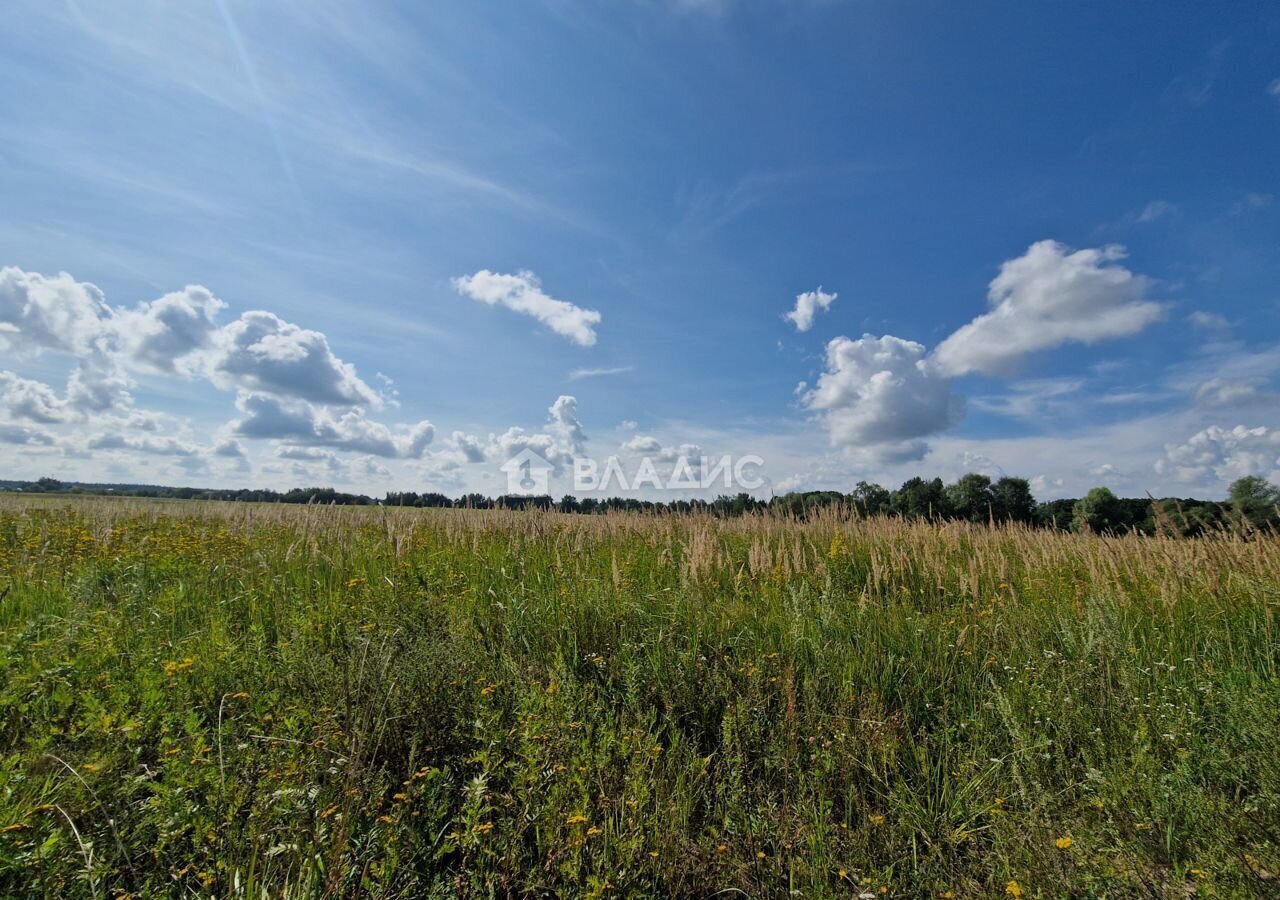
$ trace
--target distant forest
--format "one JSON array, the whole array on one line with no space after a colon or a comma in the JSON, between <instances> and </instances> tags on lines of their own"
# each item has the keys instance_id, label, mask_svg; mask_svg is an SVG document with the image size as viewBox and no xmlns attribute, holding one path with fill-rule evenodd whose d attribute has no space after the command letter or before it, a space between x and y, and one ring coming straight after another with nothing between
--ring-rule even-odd
<instances>
[{"instance_id":1,"label":"distant forest","mask_svg":"<svg viewBox=\"0 0 1280 900\"><path fill-rule=\"evenodd\" d=\"M455 499L440 493L388 492L383 499L321 487L297 488L282 492L266 489L210 489L151 485L63 482L49 477L33 481L0 481L0 490L29 493L305 504L488 509L540 509L587 515L619 511L659 513L688 513L698 511L724 517L764 512L803 517L823 508L844 508L865 516L898 516L910 519L988 523L1013 522L1056 530L1194 536L1218 531L1250 532L1280 529L1280 488L1257 476L1243 477L1232 484L1224 501L1185 498L1121 498L1105 487L1093 488L1085 497L1036 502L1027 479L1006 476L996 480L973 472L948 485L940 479L911 478L895 490L861 480L849 494L836 491L794 492L762 500L745 493L708 500L675 500L668 502L612 497L606 499L515 495L492 498L474 492Z\"/></svg>"}]
</instances>

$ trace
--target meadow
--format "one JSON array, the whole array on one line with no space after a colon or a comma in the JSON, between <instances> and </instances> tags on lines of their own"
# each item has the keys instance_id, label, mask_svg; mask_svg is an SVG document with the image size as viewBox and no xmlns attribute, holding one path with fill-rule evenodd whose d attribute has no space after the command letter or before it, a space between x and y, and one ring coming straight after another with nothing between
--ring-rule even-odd
<instances>
[{"instance_id":1,"label":"meadow","mask_svg":"<svg viewBox=\"0 0 1280 900\"><path fill-rule=\"evenodd\" d=\"M1280 539L1107 537L1004 527L859 518L828 509L811 518L608 515L8 497L0 498L0 897L597 897L1257 897L1280 893Z\"/></svg>"}]
</instances>

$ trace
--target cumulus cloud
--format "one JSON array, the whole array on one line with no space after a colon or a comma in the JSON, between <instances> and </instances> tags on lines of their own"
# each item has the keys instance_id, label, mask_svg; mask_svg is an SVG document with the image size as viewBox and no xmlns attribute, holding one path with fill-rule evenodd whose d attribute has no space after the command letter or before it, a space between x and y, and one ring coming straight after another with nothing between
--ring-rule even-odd
<instances>
[{"instance_id":1,"label":"cumulus cloud","mask_svg":"<svg viewBox=\"0 0 1280 900\"><path fill-rule=\"evenodd\" d=\"M692 443L683 443L671 445L664 445L655 437L647 435L637 435L620 445L622 449L664 462L677 462L683 459L690 468L695 471L700 467L704 453L700 445Z\"/></svg>"},{"instance_id":2,"label":"cumulus cloud","mask_svg":"<svg viewBox=\"0 0 1280 900\"><path fill-rule=\"evenodd\" d=\"M1073 342L1090 343L1137 333L1166 313L1164 305L1147 299L1151 281L1117 263L1126 256L1118 245L1075 251L1053 240L1033 243L1022 256L1006 261L987 291L990 309L954 332L929 353L922 344L892 336L839 337L828 344L825 369L814 389L802 383L796 391L807 408L823 414L833 445L858 449L879 462L917 460L929 449L924 439L957 423L963 412L963 400L954 390L954 380L969 373L1008 375L1031 353ZM1010 398L978 398L986 410L1014 415L1027 413L1037 398L1017 392ZM1051 393L1070 392L1063 384L1051 385Z\"/></svg>"},{"instance_id":3,"label":"cumulus cloud","mask_svg":"<svg viewBox=\"0 0 1280 900\"><path fill-rule=\"evenodd\" d=\"M217 333L208 366L215 382L223 386L331 405L381 405L381 399L376 391L359 378L354 367L338 358L331 349L324 334L286 322L268 311L247 312Z\"/></svg>"},{"instance_id":4,"label":"cumulus cloud","mask_svg":"<svg viewBox=\"0 0 1280 900\"><path fill-rule=\"evenodd\" d=\"M645 453L650 454L662 451L662 445L658 439L654 437L646 435L637 435L622 444L623 449L639 453Z\"/></svg>"},{"instance_id":5,"label":"cumulus cloud","mask_svg":"<svg viewBox=\"0 0 1280 900\"><path fill-rule=\"evenodd\" d=\"M922 345L892 336L876 337L867 333L857 341L841 336L827 343L826 368L814 388L803 395L802 401L809 409L822 412L833 444L861 448L876 458L897 460L922 458L928 447L921 439L946 428L958 420L963 409L961 398L953 392L951 380L937 371Z\"/></svg>"},{"instance_id":6,"label":"cumulus cloud","mask_svg":"<svg viewBox=\"0 0 1280 900\"><path fill-rule=\"evenodd\" d=\"M50 277L8 266L0 269L0 348L26 350L47 349L82 356L99 351L108 338L114 313L107 305L102 291L93 284L78 282L66 272Z\"/></svg>"},{"instance_id":7,"label":"cumulus cloud","mask_svg":"<svg viewBox=\"0 0 1280 900\"><path fill-rule=\"evenodd\" d=\"M197 445L171 438L159 438L146 435L140 436L115 433L101 433L93 436L87 441L87 448L93 450L125 450L160 456L193 457L200 455L202 449Z\"/></svg>"},{"instance_id":8,"label":"cumulus cloud","mask_svg":"<svg viewBox=\"0 0 1280 900\"><path fill-rule=\"evenodd\" d=\"M23 378L10 371L2 371L0 375L0 405L9 417L45 424L60 423L69 420L71 413L67 404L52 388L41 382Z\"/></svg>"},{"instance_id":9,"label":"cumulus cloud","mask_svg":"<svg viewBox=\"0 0 1280 900\"><path fill-rule=\"evenodd\" d=\"M297 400L287 400L264 394L242 393L237 400L237 406L246 416L231 423L231 431L238 437L281 440L298 447L319 447L356 452L382 457L408 459L421 457L434 437L434 425L424 420L412 426L390 427L367 418L363 410L355 409L338 414L324 407Z\"/></svg>"},{"instance_id":10,"label":"cumulus cloud","mask_svg":"<svg viewBox=\"0 0 1280 900\"><path fill-rule=\"evenodd\" d=\"M0 443L16 445L51 446L55 444L55 437L49 432L12 423L6 423L0 422Z\"/></svg>"},{"instance_id":11,"label":"cumulus cloud","mask_svg":"<svg viewBox=\"0 0 1280 900\"><path fill-rule=\"evenodd\" d=\"M317 462L336 458L332 452L312 447L282 445L275 448L275 455L279 458L297 461Z\"/></svg>"},{"instance_id":12,"label":"cumulus cloud","mask_svg":"<svg viewBox=\"0 0 1280 900\"><path fill-rule=\"evenodd\" d=\"M585 455L585 445L587 438L577 414L577 401L575 397L561 394L549 409L550 424L548 429L558 441L561 448L572 457Z\"/></svg>"},{"instance_id":13,"label":"cumulus cloud","mask_svg":"<svg viewBox=\"0 0 1280 900\"><path fill-rule=\"evenodd\" d=\"M225 439L216 443L213 449L213 454L217 457L242 460L247 458L247 454L244 447L240 442L233 439Z\"/></svg>"},{"instance_id":14,"label":"cumulus cloud","mask_svg":"<svg viewBox=\"0 0 1280 900\"><path fill-rule=\"evenodd\" d=\"M533 317L561 335L582 346L594 345L597 338L594 326L598 325L602 318L599 312L551 297L544 292L536 275L528 270L514 274L503 274L482 270L471 275L454 278L451 283L460 294L489 305L502 305L514 311Z\"/></svg>"},{"instance_id":15,"label":"cumulus cloud","mask_svg":"<svg viewBox=\"0 0 1280 900\"><path fill-rule=\"evenodd\" d=\"M113 358L105 354L94 354L81 361L68 380L66 401L69 407L81 414L100 413L129 406L133 402L128 390L129 380Z\"/></svg>"},{"instance_id":16,"label":"cumulus cloud","mask_svg":"<svg viewBox=\"0 0 1280 900\"><path fill-rule=\"evenodd\" d=\"M194 353L209 347L218 328L214 318L227 305L202 286L188 286L181 291L167 294L158 299L119 313L117 317L123 350L134 363L166 373L177 373L184 362L190 361Z\"/></svg>"},{"instance_id":17,"label":"cumulus cloud","mask_svg":"<svg viewBox=\"0 0 1280 900\"><path fill-rule=\"evenodd\" d=\"M466 462L476 463L484 461L486 457L486 450L483 441L478 437L459 431L454 431L451 436L451 442Z\"/></svg>"},{"instance_id":18,"label":"cumulus cloud","mask_svg":"<svg viewBox=\"0 0 1280 900\"><path fill-rule=\"evenodd\" d=\"M1171 476L1186 483L1200 481L1211 475L1222 482L1228 482L1244 476L1257 475L1274 480L1280 477L1280 431L1263 427L1248 427L1239 425L1229 429L1217 426L1211 426L1195 434L1183 444L1166 444L1163 458L1157 461L1155 467L1157 473Z\"/></svg>"},{"instance_id":19,"label":"cumulus cloud","mask_svg":"<svg viewBox=\"0 0 1280 900\"><path fill-rule=\"evenodd\" d=\"M80 363L71 376L60 414L46 403L45 414L67 418L67 410L99 412L128 405L129 370L179 374L203 374L223 389L239 389L337 406L381 405L382 396L359 377L352 365L336 357L322 333L300 327L266 311L247 312L229 324L219 327L215 317L227 305L202 286L193 285L129 309L110 307L100 289L64 273L49 277L12 267L0 268L0 348L36 351L47 350L75 356Z\"/></svg>"},{"instance_id":20,"label":"cumulus cloud","mask_svg":"<svg viewBox=\"0 0 1280 900\"><path fill-rule=\"evenodd\" d=\"M798 332L807 332L812 326L818 311L826 311L837 298L837 293L825 293L819 286L815 291L804 292L796 296L794 309L783 316L792 322Z\"/></svg>"},{"instance_id":21,"label":"cumulus cloud","mask_svg":"<svg viewBox=\"0 0 1280 900\"><path fill-rule=\"evenodd\" d=\"M205 287L192 285L131 307L109 305L101 289L63 273L51 277L7 266L0 270L0 349L19 359L44 353L61 354L74 360L63 391L11 371L0 372L0 417L15 420L7 426L7 443L44 443L51 434L18 423L52 426L89 425L92 437L63 443L66 452L112 451L174 456L186 468L202 465L206 456L247 464L247 451L233 436L282 440L298 446L357 453L370 457L421 458L434 437L430 421L390 426L368 419L366 410L397 405L390 379L379 377L388 394L366 384L352 365L337 356L323 333L291 323L268 311L250 311L223 325L217 318L228 306ZM229 436L208 452L194 444L158 434L175 423L172 417L134 408L130 390L143 375L200 379L222 390L235 391L244 417L230 424ZM368 463L357 466L364 475L378 475Z\"/></svg>"},{"instance_id":22,"label":"cumulus cloud","mask_svg":"<svg viewBox=\"0 0 1280 900\"><path fill-rule=\"evenodd\" d=\"M1005 262L988 289L989 310L952 334L937 347L933 355L941 372L952 376L975 372L998 375L1014 372L1029 353L1073 342L1090 343L1135 334L1164 315L1164 306L1146 299L1151 282L1117 263L1127 255L1123 247L1115 246L1075 251L1055 241L1047 240L1034 243L1023 256Z\"/></svg>"},{"instance_id":23,"label":"cumulus cloud","mask_svg":"<svg viewBox=\"0 0 1280 900\"><path fill-rule=\"evenodd\" d=\"M350 462L349 471L351 475L361 478L371 478L379 480L387 480L392 478L392 474L389 468L372 456L365 455L357 457Z\"/></svg>"},{"instance_id":24,"label":"cumulus cloud","mask_svg":"<svg viewBox=\"0 0 1280 900\"><path fill-rule=\"evenodd\" d=\"M527 450L537 454L551 464L554 474L561 475L574 458L585 455L587 437L578 416L576 397L562 394L548 409L548 422L542 432L531 432L519 427L512 427L500 434L490 434L484 457L504 462ZM455 434L454 439L457 444L459 435Z\"/></svg>"}]
</instances>

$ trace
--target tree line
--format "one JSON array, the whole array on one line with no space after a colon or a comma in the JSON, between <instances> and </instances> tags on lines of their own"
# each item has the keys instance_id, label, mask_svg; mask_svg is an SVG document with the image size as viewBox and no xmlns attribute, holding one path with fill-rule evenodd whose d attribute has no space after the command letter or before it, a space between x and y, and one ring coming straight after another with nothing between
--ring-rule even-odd
<instances>
[{"instance_id":1,"label":"tree line","mask_svg":"<svg viewBox=\"0 0 1280 900\"><path fill-rule=\"evenodd\" d=\"M383 499L321 487L296 488L283 492L266 489L211 489L142 485L66 483L47 477L34 482L0 481L0 489L39 493L92 494L198 500L310 504L489 509L540 509L587 515L621 511L676 514L698 512L724 517L769 512L803 518L821 509L842 508L864 516L893 516L917 520L1013 523L1058 530L1116 534L1130 532L1191 537L1215 531L1265 530L1280 527L1280 488L1255 475L1235 480L1225 500L1209 501L1190 498L1119 498L1107 487L1094 488L1083 497L1037 502L1027 479L1012 477L993 478L971 472L948 484L941 479L910 478L895 490L861 480L848 494L837 491L792 492L763 500L746 493L706 500L653 501L629 497L591 498L509 495L493 498L473 492L454 499L439 492L388 492Z\"/></svg>"}]
</instances>

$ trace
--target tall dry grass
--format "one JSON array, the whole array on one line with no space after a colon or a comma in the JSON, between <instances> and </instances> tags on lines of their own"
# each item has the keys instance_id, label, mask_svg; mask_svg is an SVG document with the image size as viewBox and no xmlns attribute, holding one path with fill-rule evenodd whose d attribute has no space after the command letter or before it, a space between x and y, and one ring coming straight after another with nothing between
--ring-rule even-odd
<instances>
[{"instance_id":1,"label":"tall dry grass","mask_svg":"<svg viewBox=\"0 0 1280 900\"><path fill-rule=\"evenodd\" d=\"M1100 538L1028 530L851 519L831 511L810 519L602 516L523 512L301 507L4 497L0 512L0 891L19 896L658 896L1092 896L1125 897L1260 896L1280 873L1280 693L1276 681L1280 543L1273 539Z\"/></svg>"}]
</instances>

